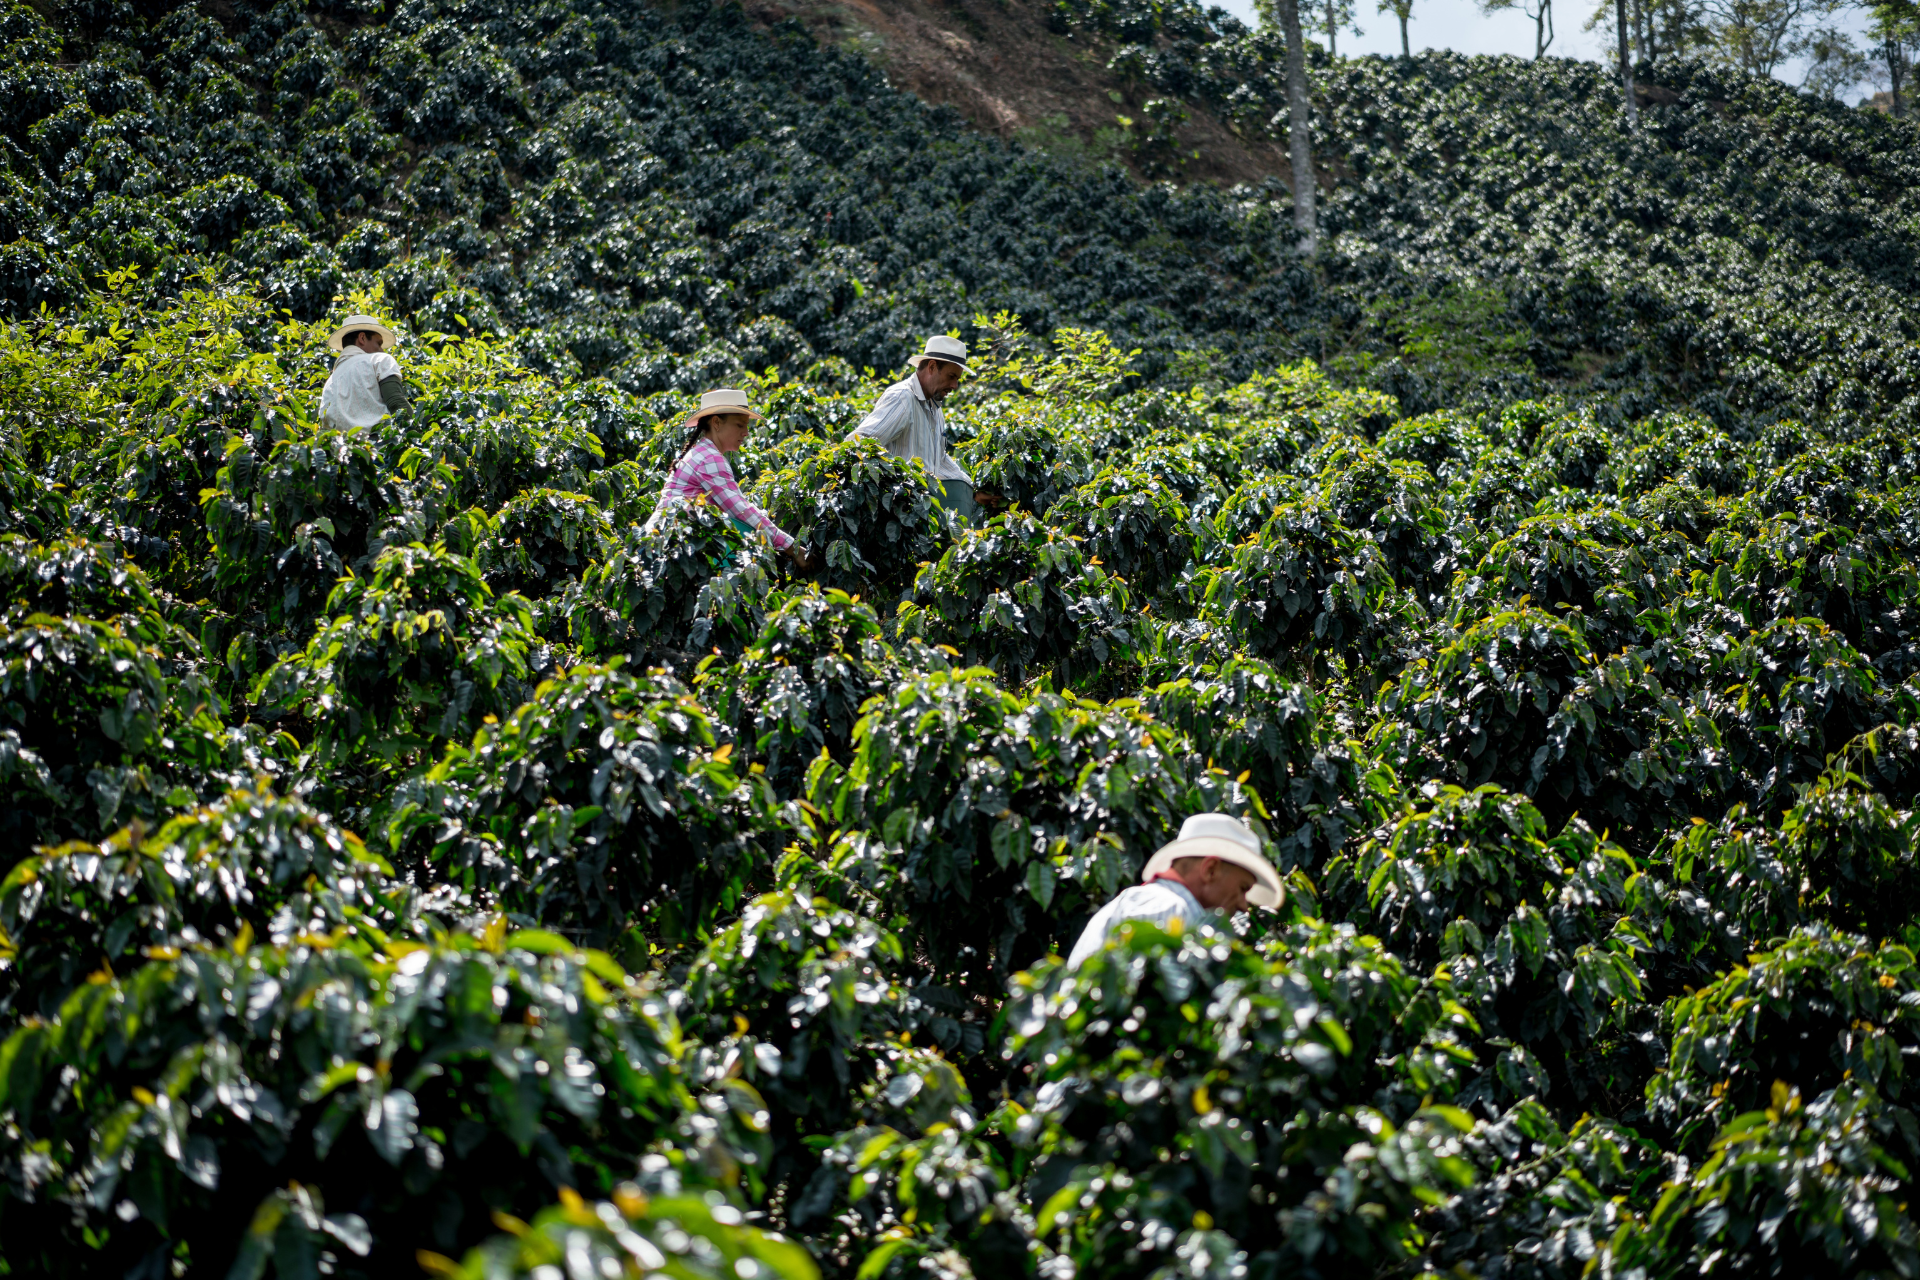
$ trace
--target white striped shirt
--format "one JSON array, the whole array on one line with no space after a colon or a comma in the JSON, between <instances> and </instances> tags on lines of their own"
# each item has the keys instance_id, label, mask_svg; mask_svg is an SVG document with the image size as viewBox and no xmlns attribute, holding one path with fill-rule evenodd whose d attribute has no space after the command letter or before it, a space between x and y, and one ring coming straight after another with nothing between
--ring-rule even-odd
<instances>
[{"instance_id":1,"label":"white striped shirt","mask_svg":"<svg viewBox=\"0 0 1920 1280\"><path fill-rule=\"evenodd\" d=\"M852 434L876 439L893 455L904 459L921 458L933 479L971 482L969 477L949 456L945 446L943 410L928 400L916 372L885 390L873 408Z\"/></svg>"}]
</instances>

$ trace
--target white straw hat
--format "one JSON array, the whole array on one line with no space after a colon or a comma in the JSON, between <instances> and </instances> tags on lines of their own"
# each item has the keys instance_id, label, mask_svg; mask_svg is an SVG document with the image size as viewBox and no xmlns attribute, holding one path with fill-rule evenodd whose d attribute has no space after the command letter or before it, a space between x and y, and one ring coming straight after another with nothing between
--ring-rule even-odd
<instances>
[{"instance_id":1,"label":"white straw hat","mask_svg":"<svg viewBox=\"0 0 1920 1280\"><path fill-rule=\"evenodd\" d=\"M359 331L370 330L382 335L385 348L390 350L399 344L399 336L394 330L374 317L363 315L352 315L338 328L333 331L327 341L328 348L337 353L342 352L344 339L347 334Z\"/></svg>"},{"instance_id":2,"label":"white straw hat","mask_svg":"<svg viewBox=\"0 0 1920 1280\"><path fill-rule=\"evenodd\" d=\"M1187 857L1215 857L1251 872L1257 881L1246 896L1251 905L1269 908L1277 908L1284 897L1284 889L1275 867L1262 855L1260 839L1241 820L1225 814L1208 813L1192 815L1185 820L1178 838L1155 852L1143 869L1142 880L1146 882L1171 869L1176 860Z\"/></svg>"},{"instance_id":3,"label":"white straw hat","mask_svg":"<svg viewBox=\"0 0 1920 1280\"><path fill-rule=\"evenodd\" d=\"M686 419L686 424L690 425L707 416L726 413L743 413L756 420L764 416L751 408L746 393L740 390L723 388L708 391L702 394L699 408Z\"/></svg>"},{"instance_id":4,"label":"white straw hat","mask_svg":"<svg viewBox=\"0 0 1920 1280\"><path fill-rule=\"evenodd\" d=\"M957 365L964 369L968 356L968 348L962 340L943 335L935 335L927 338L924 351L911 357L907 363L917 368L923 361L932 358Z\"/></svg>"}]
</instances>

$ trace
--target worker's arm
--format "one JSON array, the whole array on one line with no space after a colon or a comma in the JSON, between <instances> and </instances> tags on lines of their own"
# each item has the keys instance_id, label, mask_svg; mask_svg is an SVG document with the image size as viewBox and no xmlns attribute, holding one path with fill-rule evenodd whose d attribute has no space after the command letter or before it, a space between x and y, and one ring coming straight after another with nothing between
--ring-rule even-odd
<instances>
[{"instance_id":1,"label":"worker's arm","mask_svg":"<svg viewBox=\"0 0 1920 1280\"><path fill-rule=\"evenodd\" d=\"M403 378L395 375L380 379L379 388L382 399L389 413L396 414L408 407L409 399Z\"/></svg>"},{"instance_id":2,"label":"worker's arm","mask_svg":"<svg viewBox=\"0 0 1920 1280\"><path fill-rule=\"evenodd\" d=\"M870 413L854 430L853 435L870 437L890 448L897 444L906 433L910 424L910 406L911 392L901 388L895 388L882 395Z\"/></svg>"}]
</instances>

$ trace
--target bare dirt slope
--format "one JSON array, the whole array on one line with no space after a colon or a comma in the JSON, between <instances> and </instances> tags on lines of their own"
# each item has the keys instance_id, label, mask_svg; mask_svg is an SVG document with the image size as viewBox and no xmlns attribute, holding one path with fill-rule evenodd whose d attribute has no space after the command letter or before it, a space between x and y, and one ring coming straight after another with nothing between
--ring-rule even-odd
<instances>
[{"instance_id":1,"label":"bare dirt slope","mask_svg":"<svg viewBox=\"0 0 1920 1280\"><path fill-rule=\"evenodd\" d=\"M1137 116L1149 92L1105 70L1114 49L1081 35L1070 39L1047 29L1045 0L743 0L746 11L763 24L796 17L823 43L856 49L880 65L893 85L932 103L951 105L981 130L1063 151L1130 161L1119 141L1116 115ZM1266 139L1240 138L1198 105L1188 102L1189 121L1178 134L1186 158L1180 178L1230 184L1275 176L1291 181L1283 150Z\"/></svg>"}]
</instances>

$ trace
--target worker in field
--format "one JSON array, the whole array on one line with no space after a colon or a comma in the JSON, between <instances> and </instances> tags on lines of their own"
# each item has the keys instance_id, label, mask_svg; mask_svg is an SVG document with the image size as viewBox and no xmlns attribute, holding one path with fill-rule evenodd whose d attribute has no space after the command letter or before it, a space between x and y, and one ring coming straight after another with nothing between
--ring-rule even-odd
<instances>
[{"instance_id":1,"label":"worker in field","mask_svg":"<svg viewBox=\"0 0 1920 1280\"><path fill-rule=\"evenodd\" d=\"M921 460L942 491L942 505L955 512L964 522L975 522L983 509L1004 505L999 496L975 489L968 475L947 454L942 403L965 377L968 354L967 344L956 338L937 334L927 339L924 350L908 360L915 372L887 389L851 435L873 438L896 457Z\"/></svg>"},{"instance_id":2,"label":"worker in field","mask_svg":"<svg viewBox=\"0 0 1920 1280\"><path fill-rule=\"evenodd\" d=\"M1145 921L1167 931L1188 931L1221 915L1232 915L1251 907L1277 908L1285 895L1277 872L1263 854L1259 837L1240 820L1229 815L1210 813L1187 817L1176 840L1158 850L1143 869L1142 883L1124 890L1095 914L1071 952L1067 965L1074 969L1105 948L1125 921Z\"/></svg>"},{"instance_id":3,"label":"worker in field","mask_svg":"<svg viewBox=\"0 0 1920 1280\"><path fill-rule=\"evenodd\" d=\"M643 528L651 530L663 512L672 504L702 497L725 514L738 530L749 535L763 533L776 549L787 555L802 571L812 569L814 561L804 546L782 531L768 515L741 492L726 456L739 450L762 415L752 408L744 391L723 388L703 392L699 407L687 418L681 451L665 482L654 512Z\"/></svg>"},{"instance_id":4,"label":"worker in field","mask_svg":"<svg viewBox=\"0 0 1920 1280\"><path fill-rule=\"evenodd\" d=\"M363 430L391 413L397 414L408 406L408 394L399 365L391 352L398 344L398 335L388 326L371 316L352 315L328 337L328 348L340 354L320 396L321 423L343 431Z\"/></svg>"}]
</instances>

